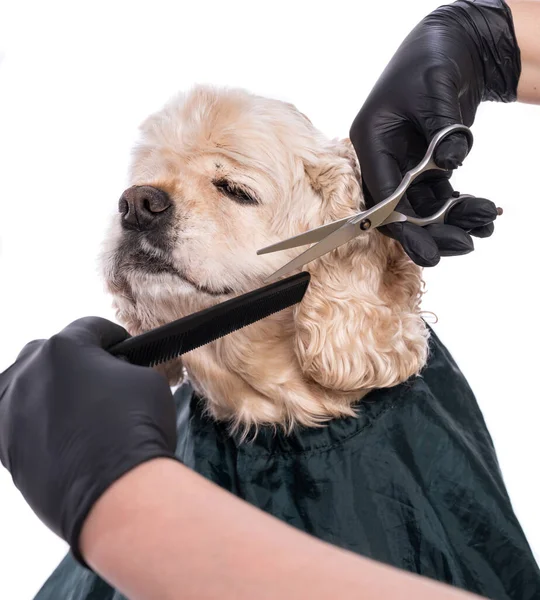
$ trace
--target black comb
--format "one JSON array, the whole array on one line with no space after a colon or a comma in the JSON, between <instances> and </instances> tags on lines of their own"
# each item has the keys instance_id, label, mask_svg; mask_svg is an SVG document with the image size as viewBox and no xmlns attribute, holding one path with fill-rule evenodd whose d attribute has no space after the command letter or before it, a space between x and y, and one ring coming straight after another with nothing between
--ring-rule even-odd
<instances>
[{"instance_id":1,"label":"black comb","mask_svg":"<svg viewBox=\"0 0 540 600\"><path fill-rule=\"evenodd\" d=\"M303 272L221 303L142 334L127 339L111 347L107 350L114 355L123 357L133 364L143 366L153 366L173 359L196 348L202 346L293 305L302 300L310 280L310 273Z\"/></svg>"}]
</instances>

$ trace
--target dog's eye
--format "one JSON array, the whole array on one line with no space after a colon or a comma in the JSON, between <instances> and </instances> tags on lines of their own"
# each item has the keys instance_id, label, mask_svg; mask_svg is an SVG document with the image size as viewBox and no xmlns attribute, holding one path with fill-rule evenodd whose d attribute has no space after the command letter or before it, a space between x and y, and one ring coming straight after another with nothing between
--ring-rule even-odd
<instances>
[{"instance_id":1,"label":"dog's eye","mask_svg":"<svg viewBox=\"0 0 540 600\"><path fill-rule=\"evenodd\" d=\"M255 205L259 203L253 194L241 187L227 180L222 179L220 180L214 181L214 185L223 193L238 203L248 205Z\"/></svg>"}]
</instances>

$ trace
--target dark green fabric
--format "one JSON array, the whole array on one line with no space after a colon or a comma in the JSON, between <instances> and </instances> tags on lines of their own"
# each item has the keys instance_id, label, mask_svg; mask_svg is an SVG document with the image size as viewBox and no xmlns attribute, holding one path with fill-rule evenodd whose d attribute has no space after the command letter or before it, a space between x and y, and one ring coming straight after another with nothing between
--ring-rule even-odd
<instances>
[{"instance_id":1,"label":"dark green fabric","mask_svg":"<svg viewBox=\"0 0 540 600\"><path fill-rule=\"evenodd\" d=\"M327 541L380 561L473 591L494 600L540 600L540 572L508 498L491 439L473 393L446 348L433 333L429 361L421 376L391 389L373 391L358 406L358 417L333 421L325 428L299 430L290 436L263 428L252 443L241 443L227 434L226 426L203 416L200 402L187 383L177 391L179 443L177 455L191 467L219 485L290 524ZM122 598L97 577L76 564L69 554L37 595L37 600L118 600Z\"/></svg>"}]
</instances>

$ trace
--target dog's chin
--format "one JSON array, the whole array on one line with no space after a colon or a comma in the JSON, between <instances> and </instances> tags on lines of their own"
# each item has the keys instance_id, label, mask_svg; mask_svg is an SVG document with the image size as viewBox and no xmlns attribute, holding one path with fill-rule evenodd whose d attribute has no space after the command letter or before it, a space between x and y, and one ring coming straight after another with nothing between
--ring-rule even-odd
<instances>
[{"instance_id":1,"label":"dog's chin","mask_svg":"<svg viewBox=\"0 0 540 600\"><path fill-rule=\"evenodd\" d=\"M205 294L209 296L218 297L231 295L235 293L233 289L228 287L211 287L203 284L199 282L194 281L186 275L179 271L178 271L176 275L179 280L198 292Z\"/></svg>"},{"instance_id":2,"label":"dog's chin","mask_svg":"<svg viewBox=\"0 0 540 600\"><path fill-rule=\"evenodd\" d=\"M225 286L211 285L196 281L181 270L169 264L162 264L158 266L154 265L149 268L139 268L136 273L132 272L131 277L139 280L139 284L143 280L149 283L164 283L164 280L177 291L191 294L195 293L213 297L219 297L231 295L235 293L233 289Z\"/></svg>"}]
</instances>

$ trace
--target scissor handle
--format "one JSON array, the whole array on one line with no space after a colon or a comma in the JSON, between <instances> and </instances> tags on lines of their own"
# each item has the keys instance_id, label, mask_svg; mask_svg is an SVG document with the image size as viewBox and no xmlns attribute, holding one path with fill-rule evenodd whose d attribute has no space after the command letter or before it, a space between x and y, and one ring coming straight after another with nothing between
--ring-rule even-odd
<instances>
[{"instance_id":1,"label":"scissor handle","mask_svg":"<svg viewBox=\"0 0 540 600\"><path fill-rule=\"evenodd\" d=\"M473 142L473 137L469 128L462 124L452 124L438 131L436 135L432 138L425 155L421 162L415 167L408 172L414 174L413 178L428 170L434 169L439 170L447 170L438 166L437 166L434 160L435 151L439 144L450 134L460 131L466 134L469 142L469 150Z\"/></svg>"},{"instance_id":2,"label":"scissor handle","mask_svg":"<svg viewBox=\"0 0 540 600\"><path fill-rule=\"evenodd\" d=\"M354 224L362 223L361 229L365 231L381 225L392 213L414 179L424 172L430 170L439 170L446 171L446 169L438 166L434 160L434 153L440 142L450 134L461 131L467 135L469 143L469 148L472 144L473 138L470 130L467 126L460 124L453 124L442 129L433 137L423 158L416 166L406 172L400 184L390 196L367 211L361 213L349 221Z\"/></svg>"},{"instance_id":3,"label":"scissor handle","mask_svg":"<svg viewBox=\"0 0 540 600\"><path fill-rule=\"evenodd\" d=\"M457 204L468 199L475 198L471 195L461 195L459 196L450 198L438 211L429 217L423 218L411 217L407 217L407 221L420 226L425 226L435 224L445 224L447 216L451 209Z\"/></svg>"},{"instance_id":4,"label":"scissor handle","mask_svg":"<svg viewBox=\"0 0 540 600\"><path fill-rule=\"evenodd\" d=\"M442 207L435 213L428 217L423 218L410 216L397 212L393 212L384 223L384 225L397 222L408 222L422 227L434 224L443 224L446 222L446 218L451 209L457 204L465 200L475 198L471 195L461 195L456 197L452 197L446 201Z\"/></svg>"}]
</instances>

